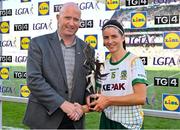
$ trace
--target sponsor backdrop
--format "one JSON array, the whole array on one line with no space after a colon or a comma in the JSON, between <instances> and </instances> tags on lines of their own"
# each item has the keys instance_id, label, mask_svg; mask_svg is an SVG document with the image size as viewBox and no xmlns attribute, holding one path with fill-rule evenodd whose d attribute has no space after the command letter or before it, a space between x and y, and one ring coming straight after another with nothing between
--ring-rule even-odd
<instances>
[{"instance_id":1,"label":"sponsor backdrop","mask_svg":"<svg viewBox=\"0 0 180 130\"><path fill-rule=\"evenodd\" d=\"M77 34L83 40L88 43L96 50L96 54L102 62L111 56L108 51L103 45L101 30L102 25L109 19L116 19L121 22L125 30L127 49L141 58L147 71L148 80L150 81L148 88L148 94L145 108L167 111L175 111L180 112L180 90L179 86L180 70L180 24L179 20L180 0L74 0L78 5L82 12L82 19L79 30ZM0 36L1 34L0 45L1 50L0 59L0 92L4 95L26 97L28 98L30 91L26 83L26 69L27 53L30 42L33 37L49 33L56 31L57 26L56 15L64 3L71 0L0 0L2 6L0 12Z\"/></svg>"}]
</instances>

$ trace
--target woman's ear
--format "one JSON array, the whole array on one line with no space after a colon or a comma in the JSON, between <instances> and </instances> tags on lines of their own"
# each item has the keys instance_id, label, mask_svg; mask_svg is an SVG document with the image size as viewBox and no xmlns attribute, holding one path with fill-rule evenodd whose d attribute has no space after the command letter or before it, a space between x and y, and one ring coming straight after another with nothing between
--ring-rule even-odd
<instances>
[{"instance_id":1,"label":"woman's ear","mask_svg":"<svg viewBox=\"0 0 180 130\"><path fill-rule=\"evenodd\" d=\"M122 39L124 43L125 40L125 36L123 34Z\"/></svg>"},{"instance_id":2,"label":"woman's ear","mask_svg":"<svg viewBox=\"0 0 180 130\"><path fill-rule=\"evenodd\" d=\"M126 45L125 41L125 37L124 34L122 38L123 40L122 44L123 42L123 47L126 51Z\"/></svg>"}]
</instances>

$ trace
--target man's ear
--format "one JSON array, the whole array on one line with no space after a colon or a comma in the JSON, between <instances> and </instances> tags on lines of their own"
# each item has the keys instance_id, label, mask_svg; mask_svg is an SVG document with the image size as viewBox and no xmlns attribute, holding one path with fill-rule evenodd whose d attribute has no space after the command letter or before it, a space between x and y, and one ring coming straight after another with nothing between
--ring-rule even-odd
<instances>
[{"instance_id":1,"label":"man's ear","mask_svg":"<svg viewBox=\"0 0 180 130\"><path fill-rule=\"evenodd\" d=\"M57 21L59 18L59 14L57 14L56 17Z\"/></svg>"}]
</instances>

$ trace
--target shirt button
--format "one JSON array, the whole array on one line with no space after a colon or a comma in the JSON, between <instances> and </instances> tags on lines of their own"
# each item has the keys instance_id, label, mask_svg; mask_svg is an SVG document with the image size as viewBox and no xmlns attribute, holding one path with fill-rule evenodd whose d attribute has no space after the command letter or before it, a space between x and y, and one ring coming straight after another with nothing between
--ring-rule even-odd
<instances>
[{"instance_id":1,"label":"shirt button","mask_svg":"<svg viewBox=\"0 0 180 130\"><path fill-rule=\"evenodd\" d=\"M68 91L66 89L65 93L68 94Z\"/></svg>"}]
</instances>

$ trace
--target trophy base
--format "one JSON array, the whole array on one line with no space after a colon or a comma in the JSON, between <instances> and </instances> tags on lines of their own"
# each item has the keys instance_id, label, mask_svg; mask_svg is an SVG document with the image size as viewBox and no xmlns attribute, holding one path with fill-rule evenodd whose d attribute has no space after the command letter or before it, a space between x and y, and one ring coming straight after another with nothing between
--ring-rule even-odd
<instances>
[{"instance_id":1,"label":"trophy base","mask_svg":"<svg viewBox=\"0 0 180 130\"><path fill-rule=\"evenodd\" d=\"M91 103L98 99L96 96L96 98L94 97L90 97L90 103ZM96 105L91 105L90 108L93 109L95 106ZM89 110L92 111L93 111L93 110Z\"/></svg>"}]
</instances>

